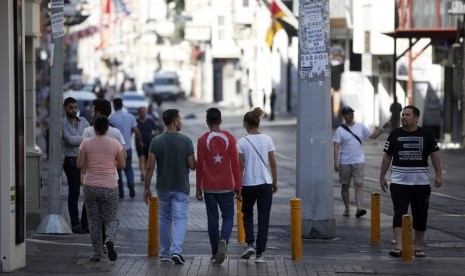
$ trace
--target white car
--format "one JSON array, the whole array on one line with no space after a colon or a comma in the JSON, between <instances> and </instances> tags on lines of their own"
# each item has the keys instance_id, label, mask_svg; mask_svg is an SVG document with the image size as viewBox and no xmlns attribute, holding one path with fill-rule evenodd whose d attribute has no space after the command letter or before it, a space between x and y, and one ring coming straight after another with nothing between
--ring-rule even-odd
<instances>
[{"instance_id":1,"label":"white car","mask_svg":"<svg viewBox=\"0 0 465 276\"><path fill-rule=\"evenodd\" d=\"M138 109L141 107L147 107L149 104L149 102L145 96L135 91L127 91L123 93L122 93L120 97L122 100L123 104L123 108L124 108L130 113L137 117L138 113Z\"/></svg>"}]
</instances>

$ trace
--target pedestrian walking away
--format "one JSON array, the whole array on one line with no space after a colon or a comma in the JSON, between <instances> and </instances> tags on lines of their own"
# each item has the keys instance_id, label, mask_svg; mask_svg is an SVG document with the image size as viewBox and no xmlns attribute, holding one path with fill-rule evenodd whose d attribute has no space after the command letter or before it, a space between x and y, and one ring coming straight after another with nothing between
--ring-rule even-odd
<instances>
[{"instance_id":1,"label":"pedestrian walking away","mask_svg":"<svg viewBox=\"0 0 465 276\"><path fill-rule=\"evenodd\" d=\"M139 160L139 166L141 173L141 181L144 181L144 174L147 160L148 156L148 152L151 141L157 134L157 129L154 121L147 117L147 111L146 107L139 107L138 112L137 127L140 133L141 141L136 141L136 147L137 153Z\"/></svg>"},{"instance_id":2,"label":"pedestrian walking away","mask_svg":"<svg viewBox=\"0 0 465 276\"><path fill-rule=\"evenodd\" d=\"M141 142L140 133L138 129L136 120L133 115L123 111L123 102L121 98L116 98L113 100L113 104L115 112L110 115L109 120L111 125L116 128L120 130L126 142L126 166L124 170L126 176L127 184L131 198L135 198L134 179L134 172L132 166L132 159L131 138L133 131L135 134L137 140ZM121 169L118 169L118 177L119 197L124 199L124 188Z\"/></svg>"},{"instance_id":3,"label":"pedestrian walking away","mask_svg":"<svg viewBox=\"0 0 465 276\"><path fill-rule=\"evenodd\" d=\"M207 214L208 230L212 253L211 261L220 264L224 261L227 256L227 249L233 226L234 214L234 199L240 196L242 181L237 147L235 138L227 131L221 129L222 118L220 110L216 108L208 108L206 116L206 120L209 130L200 137L197 142L196 194L196 198L200 201L205 200ZM218 207L221 211L222 221L221 231L219 231L219 216Z\"/></svg>"},{"instance_id":4,"label":"pedestrian walking away","mask_svg":"<svg viewBox=\"0 0 465 276\"><path fill-rule=\"evenodd\" d=\"M242 207L245 235L245 239L247 246L240 258L249 259L252 255L256 255L255 261L258 263L265 262L263 255L265 251L267 242L268 235L270 214L272 203L272 195L276 193L278 189L277 184L277 166L274 153L275 149L274 144L271 137L260 132L260 117L263 116L263 110L258 107L244 114L243 125L249 135L239 139L238 144L239 160L242 173L242 191L241 195L243 203ZM253 208L256 201L257 205L258 221L257 237L255 241L254 235ZM269 164L271 171L271 176L268 169Z\"/></svg>"},{"instance_id":5,"label":"pedestrian walking away","mask_svg":"<svg viewBox=\"0 0 465 276\"><path fill-rule=\"evenodd\" d=\"M189 180L189 170L195 170L196 166L195 154L193 144L190 138L180 132L182 124L182 120L177 109L169 109L163 112L163 120L167 130L151 140L145 175L144 201L148 204L149 200L152 195L150 187L152 176L156 164L156 188L159 204L158 210L159 218L159 226L160 256L162 261L171 260L176 264L184 264L185 261L182 255L182 251L184 239L187 230L188 214L188 208L190 187Z\"/></svg>"},{"instance_id":6,"label":"pedestrian walking away","mask_svg":"<svg viewBox=\"0 0 465 276\"><path fill-rule=\"evenodd\" d=\"M92 119L93 120L102 115L108 117L111 113L111 103L107 100L98 98L93 100ZM111 138L118 140L122 146L125 146L125 141L120 131L110 125L105 135ZM85 129L83 135L83 139L88 138L96 136L95 135L94 127L90 126ZM84 229L89 229L88 224L86 213L86 207L84 202L83 207L83 213L81 223ZM105 227L102 225L102 240L105 244L106 236ZM81 168L81 183L83 182L83 178L86 172L86 168ZM118 175L115 167L115 178L118 179ZM126 152L124 149L123 154L126 160ZM104 253L106 251L104 247Z\"/></svg>"},{"instance_id":7,"label":"pedestrian walking away","mask_svg":"<svg viewBox=\"0 0 465 276\"><path fill-rule=\"evenodd\" d=\"M333 137L334 147L334 170L339 173L339 182L341 185L341 194L345 208L342 216L349 217L350 213L349 189L351 180L353 180L355 192L355 200L357 209L356 214L357 219L367 213L363 206L363 183L365 167L365 155L362 142L364 138L376 139L391 125L387 122L381 127L376 128L373 132L363 125L354 121L354 111L349 105L342 108L341 112L345 122L337 128Z\"/></svg>"},{"instance_id":8,"label":"pedestrian walking away","mask_svg":"<svg viewBox=\"0 0 465 276\"><path fill-rule=\"evenodd\" d=\"M80 145L83 140L83 132L86 127L90 126L88 122L85 118L77 116L78 108L76 99L69 97L64 100L63 107L66 115L63 119L62 127L63 139L63 148L64 160L63 167L67 180L69 189L68 194L68 209L73 233L80 234L84 234L88 232L81 226L81 222L79 219L79 211L78 204L81 184L80 171L78 168L76 163ZM85 212L82 213L81 218L85 217ZM87 222L86 218L83 219Z\"/></svg>"},{"instance_id":9,"label":"pedestrian walking away","mask_svg":"<svg viewBox=\"0 0 465 276\"><path fill-rule=\"evenodd\" d=\"M384 153L381 165L380 176L380 184L381 188L385 193L389 188L394 208L393 229L396 245L396 247L388 253L394 257L402 257L402 215L407 214L410 205L413 218L413 229L415 230L414 249L414 257L426 257L423 246L424 236L427 226L429 199L431 192L430 182L428 174L429 169L428 164L428 157L430 157L435 171L434 187L440 188L442 184L441 163L440 159L439 148L432 134L426 130L418 126L418 122L420 115L419 109L415 106L409 105L402 110L401 119L402 127L393 130L390 134L384 146ZM385 177L390 165L391 167L391 183L389 187Z\"/></svg>"},{"instance_id":10,"label":"pedestrian walking away","mask_svg":"<svg viewBox=\"0 0 465 276\"><path fill-rule=\"evenodd\" d=\"M124 154L124 148L119 141L106 135L109 127L109 119L105 116L98 116L94 122L94 130L96 135L92 137L84 139L81 145L77 162L77 166L81 169L85 169L85 174L83 178L84 192L84 197L87 209L90 233L91 240L94 252L90 260L98 263L103 256L102 231L102 226L105 226L106 238L105 244L108 251L108 257L111 261L115 261L117 257L117 252L115 251L114 244L119 221L117 216L119 197L118 184L115 175L115 163L117 168L124 168L126 160Z\"/></svg>"}]
</instances>

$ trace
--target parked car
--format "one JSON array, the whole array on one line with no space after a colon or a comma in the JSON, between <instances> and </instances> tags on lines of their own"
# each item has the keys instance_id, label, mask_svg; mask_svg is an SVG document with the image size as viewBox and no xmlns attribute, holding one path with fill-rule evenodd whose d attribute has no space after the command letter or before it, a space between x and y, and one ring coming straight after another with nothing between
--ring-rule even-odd
<instances>
[{"instance_id":1,"label":"parked car","mask_svg":"<svg viewBox=\"0 0 465 276\"><path fill-rule=\"evenodd\" d=\"M172 100L176 101L178 98L183 97L183 91L181 87L178 74L175 72L160 72L155 75L153 84L151 88L146 88L144 89L147 96L148 97L155 101L159 98L163 100Z\"/></svg>"},{"instance_id":2,"label":"parked car","mask_svg":"<svg viewBox=\"0 0 465 276\"><path fill-rule=\"evenodd\" d=\"M120 95L123 102L123 106L127 111L135 116L137 116L138 110L140 107L146 107L148 106L150 102L149 101L144 95L139 93L135 91L127 91Z\"/></svg>"},{"instance_id":3,"label":"parked car","mask_svg":"<svg viewBox=\"0 0 465 276\"><path fill-rule=\"evenodd\" d=\"M69 90L63 93L63 100L64 100L69 97L76 99L78 106L78 110L83 110L84 108L84 102L87 101L92 105L93 100L97 98L96 97L95 93L87 91L82 90L76 91L78 90ZM79 111L78 113L79 116Z\"/></svg>"}]
</instances>

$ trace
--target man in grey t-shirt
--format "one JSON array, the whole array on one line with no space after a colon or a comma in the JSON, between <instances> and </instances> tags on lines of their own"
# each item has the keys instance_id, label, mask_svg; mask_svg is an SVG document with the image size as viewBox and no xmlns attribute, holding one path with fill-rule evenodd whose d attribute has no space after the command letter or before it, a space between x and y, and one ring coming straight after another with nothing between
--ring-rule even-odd
<instances>
[{"instance_id":1,"label":"man in grey t-shirt","mask_svg":"<svg viewBox=\"0 0 465 276\"><path fill-rule=\"evenodd\" d=\"M185 261L181 254L184 238L187 228L188 211L189 193L190 189L189 180L189 170L195 170L196 166L193 143L186 135L179 133L182 124L178 109L169 109L162 113L166 131L154 138L151 143L146 167L145 178L144 200L147 204L152 194L150 188L151 180L155 164L157 164L156 188L159 202L159 221L160 255L162 260L171 260L177 264L183 264Z\"/></svg>"}]
</instances>

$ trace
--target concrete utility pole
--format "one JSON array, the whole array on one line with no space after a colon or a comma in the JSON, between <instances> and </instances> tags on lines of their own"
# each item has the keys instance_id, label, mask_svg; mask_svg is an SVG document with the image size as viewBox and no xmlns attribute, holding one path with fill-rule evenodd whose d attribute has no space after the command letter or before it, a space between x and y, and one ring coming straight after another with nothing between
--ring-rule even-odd
<instances>
[{"instance_id":1,"label":"concrete utility pole","mask_svg":"<svg viewBox=\"0 0 465 276\"><path fill-rule=\"evenodd\" d=\"M48 199L47 214L38 227L37 232L51 234L71 234L72 232L69 226L62 215L62 202L61 198L62 172L62 116L63 94L63 37L64 33L63 8L64 5L63 0L50 0L51 10L52 41L51 72L50 103L49 157L48 184Z\"/></svg>"},{"instance_id":2,"label":"concrete utility pole","mask_svg":"<svg viewBox=\"0 0 465 276\"><path fill-rule=\"evenodd\" d=\"M335 228L332 174L333 166L330 91L329 40L330 35L329 16L329 0L299 0L299 78L297 132L297 195L302 201L302 236L308 238L330 238L335 236Z\"/></svg>"}]
</instances>

